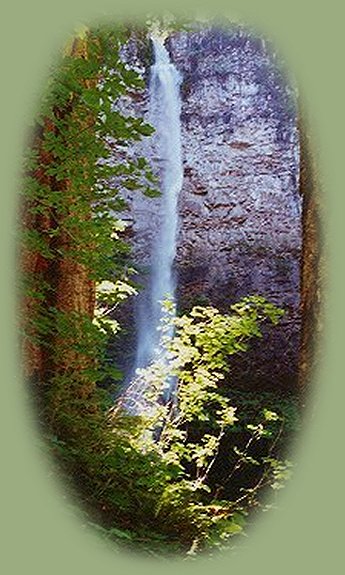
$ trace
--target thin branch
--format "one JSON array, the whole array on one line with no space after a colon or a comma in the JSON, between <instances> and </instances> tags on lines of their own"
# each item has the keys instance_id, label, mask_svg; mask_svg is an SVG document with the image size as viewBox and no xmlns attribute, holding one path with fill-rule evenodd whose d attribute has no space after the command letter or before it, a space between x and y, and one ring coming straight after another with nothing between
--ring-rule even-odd
<instances>
[{"instance_id":1,"label":"thin branch","mask_svg":"<svg viewBox=\"0 0 345 575\"><path fill-rule=\"evenodd\" d=\"M209 463L205 471L204 475L199 478L198 483L204 483L208 477L209 473L213 466L219 453L220 447L220 443L225 433L224 428L224 423L221 427L220 432L217 439L217 448L212 459Z\"/></svg>"}]
</instances>

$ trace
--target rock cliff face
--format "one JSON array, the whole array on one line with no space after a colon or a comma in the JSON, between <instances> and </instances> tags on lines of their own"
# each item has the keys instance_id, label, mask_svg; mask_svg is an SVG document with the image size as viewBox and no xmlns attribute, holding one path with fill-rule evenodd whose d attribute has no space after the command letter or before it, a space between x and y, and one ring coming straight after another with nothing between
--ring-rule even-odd
<instances>
[{"instance_id":1,"label":"rock cliff face","mask_svg":"<svg viewBox=\"0 0 345 575\"><path fill-rule=\"evenodd\" d=\"M175 267L179 302L182 309L198 303L212 303L224 311L234 302L247 294L260 294L285 309L286 313L279 327L266 328L263 339L244 357L237 359L233 369L233 382L254 386L293 386L296 380L300 324L299 309L299 276L301 241L301 203L299 193L299 144L294 93L275 61L274 55L263 41L238 28L227 32L207 29L196 32L177 32L166 41L172 60L181 73L183 158L184 164L184 182L179 201L179 232ZM128 234L132 237L134 258L143 270L149 265L150 246L159 222L159 200L150 200L128 192ZM122 103L130 112L148 116L149 91L140 100ZM148 143L130 152L147 154L160 174L154 143ZM127 51L132 64L143 65L135 39Z\"/></svg>"}]
</instances>

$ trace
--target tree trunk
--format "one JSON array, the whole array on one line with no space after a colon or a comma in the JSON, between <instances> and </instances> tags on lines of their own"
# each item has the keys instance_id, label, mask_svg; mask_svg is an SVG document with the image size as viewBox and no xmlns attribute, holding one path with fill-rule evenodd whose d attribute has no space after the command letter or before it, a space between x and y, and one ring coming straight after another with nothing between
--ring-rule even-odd
<instances>
[{"instance_id":1,"label":"tree trunk","mask_svg":"<svg viewBox=\"0 0 345 575\"><path fill-rule=\"evenodd\" d=\"M21 270L24 278L27 278L34 287L22 297L21 308L25 334L23 339L24 375L39 384L48 382L57 369L62 371L72 365L85 366L85 358L71 349L66 352L63 358L59 358L59 366L55 365L56 361L56 349L59 344L54 331L47 333L47 340L42 343L38 339L35 324L44 305L45 311L54 309L67 314L75 312L93 318L95 303L95 286L89 275L89 270L68 253L71 245L75 245L77 238L71 239L64 227L64 218L49 207L45 210L34 211L40 201L25 198L22 207L22 229L38 232L46 241L47 248L55 254L54 258L45 257L39 251L28 248L25 243L21 255ZM50 132L57 134L59 129L52 119L46 118L42 126L37 128L32 145L38 156L37 168L30 174L39 184L63 195L65 204L69 206L70 212L67 217L71 215L76 201L75 192L67 179L59 181L47 173L48 169L56 160L52 154L44 149L45 136ZM87 58L86 41L77 37L69 48L69 56ZM70 116L73 122L73 101L64 109L54 109L54 116L57 121ZM44 300L36 300L40 286L46 286ZM91 217L91 205L90 214L84 217Z\"/></svg>"},{"instance_id":2,"label":"tree trunk","mask_svg":"<svg viewBox=\"0 0 345 575\"><path fill-rule=\"evenodd\" d=\"M300 119L299 125L300 141L300 191L303 203L302 220L302 229L303 239L301 265L301 308L302 326L299 365L299 378L300 386L303 395L315 367L316 359L317 336L320 329L320 309L321 275L320 263L321 257L321 243L319 213L319 184L315 165L304 119Z\"/></svg>"}]
</instances>

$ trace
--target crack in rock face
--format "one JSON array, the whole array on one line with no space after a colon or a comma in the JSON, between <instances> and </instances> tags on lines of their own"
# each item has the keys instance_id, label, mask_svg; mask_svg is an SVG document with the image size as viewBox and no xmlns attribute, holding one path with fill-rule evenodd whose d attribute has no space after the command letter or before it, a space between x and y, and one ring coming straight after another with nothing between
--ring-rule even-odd
<instances>
[{"instance_id":1,"label":"crack in rock face","mask_svg":"<svg viewBox=\"0 0 345 575\"><path fill-rule=\"evenodd\" d=\"M181 122L183 182L178 201L178 232L174 270L177 283L177 299L181 309L187 309L199 302L201 298L225 312L232 303L249 294L260 294L286 311L285 315L278 327L265 328L262 340L255 343L245 357L236 359L232 372L233 382L247 386L284 387L296 385L300 323L299 309L301 237L301 203L299 191L299 137L297 125L296 93L276 62L276 56L263 40L239 29L226 32L212 28L195 32L176 32L165 41L171 60L181 75ZM160 218L160 199L151 200L132 192L126 192L129 208L128 218L134 258L141 270L148 266L153 243L158 233ZM142 115L149 121L149 93L147 89L142 98L122 103L129 113ZM146 153L159 177L160 163L149 139L132 147L132 155ZM145 78L147 73L134 37L126 55L129 62L141 67Z\"/></svg>"}]
</instances>

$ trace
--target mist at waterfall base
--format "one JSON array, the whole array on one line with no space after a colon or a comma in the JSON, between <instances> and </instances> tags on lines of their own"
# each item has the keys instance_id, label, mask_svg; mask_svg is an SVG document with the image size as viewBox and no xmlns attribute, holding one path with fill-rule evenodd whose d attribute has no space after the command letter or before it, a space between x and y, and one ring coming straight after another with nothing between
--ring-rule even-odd
<instances>
[{"instance_id":1,"label":"mist at waterfall base","mask_svg":"<svg viewBox=\"0 0 345 575\"><path fill-rule=\"evenodd\" d=\"M180 113L181 109L180 89L181 75L172 63L162 40L158 38L152 38L155 61L151 67L150 86L150 101L149 122L155 129L154 139L155 155L159 162L160 170L160 191L159 230L153 243L147 287L139 297L136 314L137 324L137 341L135 362L130 382L124 394L125 408L138 414L148 409L144 394L148 384L139 373L153 362L159 362L162 370L167 367L168 359L167 351L162 342L161 326L165 319L172 318L175 312L175 283L173 273L173 264L175 256L178 221L177 203L179 194L182 187L183 174ZM176 378L166 376L164 387L162 391L163 400L168 401L173 393ZM163 335L168 338L173 336L173 327L170 325ZM165 310L161 305L166 300L170 301L169 311Z\"/></svg>"}]
</instances>

